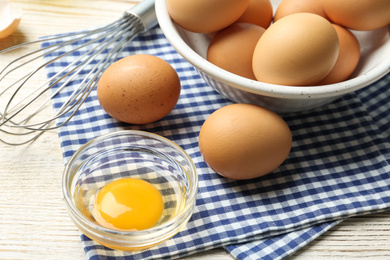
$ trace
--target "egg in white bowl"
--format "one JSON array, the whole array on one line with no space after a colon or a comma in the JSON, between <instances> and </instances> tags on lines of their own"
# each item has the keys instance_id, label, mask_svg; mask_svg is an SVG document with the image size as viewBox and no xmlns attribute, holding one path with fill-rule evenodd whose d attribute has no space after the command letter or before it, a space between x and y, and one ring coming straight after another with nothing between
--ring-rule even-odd
<instances>
[{"instance_id":1,"label":"egg in white bowl","mask_svg":"<svg viewBox=\"0 0 390 260\"><path fill-rule=\"evenodd\" d=\"M312 109L329 103L346 94L365 87L378 80L390 71L390 26L388 25L375 30L365 31L350 30L359 42L360 48L360 54L359 61L352 75L346 80L336 83L324 85L310 85L304 86L275 84L247 78L228 71L212 63L207 60L207 53L212 37L210 33L202 33L189 31L178 25L171 17L168 11L167 0L155 0L156 13L159 24L166 38L182 57L192 64L206 82L222 95L235 102L256 104L270 109L276 112L294 112ZM273 12L277 10L281 0L271 0Z\"/></svg>"}]
</instances>

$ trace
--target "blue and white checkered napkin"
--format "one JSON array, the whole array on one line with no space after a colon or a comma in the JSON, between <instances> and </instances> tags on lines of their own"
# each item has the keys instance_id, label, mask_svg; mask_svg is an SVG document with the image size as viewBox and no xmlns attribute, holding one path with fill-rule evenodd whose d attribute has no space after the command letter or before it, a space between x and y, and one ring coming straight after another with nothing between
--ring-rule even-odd
<instances>
[{"instance_id":1,"label":"blue and white checkered napkin","mask_svg":"<svg viewBox=\"0 0 390 260\"><path fill-rule=\"evenodd\" d=\"M215 110L232 102L213 90L196 72L170 45L158 27L143 35L135 38L118 58L139 53L155 55L169 62L176 70L181 78L182 88L181 96L175 109L161 121L144 125L130 125L118 122L108 116L100 107L94 91L72 120L58 129L65 162L84 143L102 134L121 129L139 129L165 136L184 148L193 159L199 173L199 191L194 213L186 228L171 239L158 246L142 252L124 252L107 249L82 235L82 240L87 256L91 259L155 259L180 257L209 249L224 246L236 259L280 259L289 255L344 219L353 216L387 210L390 206L390 113L390 103L386 101L390 95L390 75L361 91L347 95L329 105L310 111L282 115L291 128L294 140L290 156L285 163L271 174L254 180L236 181L223 178L212 171L203 160L198 148L198 133L205 119ZM73 59L69 58L46 68L49 74L55 73ZM55 110L66 97L67 93L52 99Z\"/></svg>"}]
</instances>

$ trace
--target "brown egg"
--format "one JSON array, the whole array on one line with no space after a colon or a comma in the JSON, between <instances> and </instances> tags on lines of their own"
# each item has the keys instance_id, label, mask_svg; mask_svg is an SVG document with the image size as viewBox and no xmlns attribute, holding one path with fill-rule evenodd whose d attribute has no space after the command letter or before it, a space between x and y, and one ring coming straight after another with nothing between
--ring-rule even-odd
<instances>
[{"instance_id":1,"label":"brown egg","mask_svg":"<svg viewBox=\"0 0 390 260\"><path fill-rule=\"evenodd\" d=\"M390 24L390 1L388 0L323 0L324 9L330 19L335 23L354 30L372 30L380 28Z\"/></svg>"},{"instance_id":2,"label":"brown egg","mask_svg":"<svg viewBox=\"0 0 390 260\"><path fill-rule=\"evenodd\" d=\"M22 9L18 7L12 3L7 1L0 1L0 39L7 37L12 34L16 31L20 23L22 15Z\"/></svg>"},{"instance_id":3,"label":"brown egg","mask_svg":"<svg viewBox=\"0 0 390 260\"><path fill-rule=\"evenodd\" d=\"M270 0L250 0L249 4L247 8L243 14L236 22L241 23L249 23L254 24L260 26L264 28L268 28L273 18L273 9Z\"/></svg>"},{"instance_id":4,"label":"brown egg","mask_svg":"<svg viewBox=\"0 0 390 260\"><path fill-rule=\"evenodd\" d=\"M264 33L265 29L257 25L246 23L234 23L234 24L218 32L212 39L208 48L207 55L207 60L225 70L250 79L256 80L256 79L253 73L252 62L253 53L256 45L262 34Z\"/></svg>"},{"instance_id":5,"label":"brown egg","mask_svg":"<svg viewBox=\"0 0 390 260\"><path fill-rule=\"evenodd\" d=\"M274 23L267 29L259 40L256 46L253 57L253 70L257 80L264 82L275 84L296 86L315 85L327 75L333 67L337 59L339 50L339 45L337 33L331 23L324 18L318 15L310 13L296 13L284 17Z\"/></svg>"},{"instance_id":6,"label":"brown egg","mask_svg":"<svg viewBox=\"0 0 390 260\"><path fill-rule=\"evenodd\" d=\"M250 179L262 176L271 172L281 165L287 157L290 151L292 144L292 136L289 128L285 121L275 113L262 107L256 105L236 103L220 108L210 115L204 123L200 131L199 138L199 148L205 162L217 173L225 177L232 179Z\"/></svg>"},{"instance_id":7,"label":"brown egg","mask_svg":"<svg viewBox=\"0 0 390 260\"><path fill-rule=\"evenodd\" d=\"M209 33L218 31L234 23L244 12L248 6L249 0L215 0L211 1L207 0L167 0L167 9L172 19L180 26L187 30L198 33Z\"/></svg>"},{"instance_id":8,"label":"brown egg","mask_svg":"<svg viewBox=\"0 0 390 260\"><path fill-rule=\"evenodd\" d=\"M347 29L339 25L333 24L334 27L338 35L340 47L339 54L336 63L331 71L324 79L319 82L319 85L331 84L343 81L349 78L357 66L360 58L360 46L358 41L354 34Z\"/></svg>"},{"instance_id":9,"label":"brown egg","mask_svg":"<svg viewBox=\"0 0 390 260\"><path fill-rule=\"evenodd\" d=\"M277 8L275 13L274 20L275 21L290 14L303 12L312 13L319 15L327 19L329 19L328 18L324 10L322 0L282 0L282 1Z\"/></svg>"},{"instance_id":10,"label":"brown egg","mask_svg":"<svg viewBox=\"0 0 390 260\"><path fill-rule=\"evenodd\" d=\"M179 77L173 67L167 62L155 56L140 54L126 57L114 63L105 70L98 83L97 90L98 99L103 109L111 116L116 119L127 123L138 124L150 123L159 120L168 114L175 106L179 98L181 86Z\"/></svg>"}]
</instances>

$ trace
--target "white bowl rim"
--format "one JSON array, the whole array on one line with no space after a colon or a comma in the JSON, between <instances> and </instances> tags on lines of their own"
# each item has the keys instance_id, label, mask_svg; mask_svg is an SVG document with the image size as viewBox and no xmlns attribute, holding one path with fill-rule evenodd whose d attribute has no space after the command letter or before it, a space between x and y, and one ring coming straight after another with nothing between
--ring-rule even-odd
<instances>
[{"instance_id":1,"label":"white bowl rim","mask_svg":"<svg viewBox=\"0 0 390 260\"><path fill-rule=\"evenodd\" d=\"M165 36L178 53L196 68L221 82L241 90L265 96L292 99L315 98L324 98L338 96L360 89L378 80L390 71L390 57L371 70L357 77L345 81L341 83L321 86L286 86L266 83L248 79L226 71L209 62L189 47L181 37L175 28L175 24L170 17L167 10L167 0L155 0L156 14L160 27Z\"/></svg>"}]
</instances>

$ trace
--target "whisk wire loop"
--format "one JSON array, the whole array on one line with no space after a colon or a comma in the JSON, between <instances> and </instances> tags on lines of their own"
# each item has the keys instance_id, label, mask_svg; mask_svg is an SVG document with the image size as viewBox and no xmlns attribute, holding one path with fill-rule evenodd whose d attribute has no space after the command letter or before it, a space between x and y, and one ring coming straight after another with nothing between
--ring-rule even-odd
<instances>
[{"instance_id":1,"label":"whisk wire loop","mask_svg":"<svg viewBox=\"0 0 390 260\"><path fill-rule=\"evenodd\" d=\"M35 140L46 131L55 129L67 123L74 117L97 84L99 77L107 67L117 60L119 55L133 38L157 24L154 9L154 0L145 0L134 8L126 11L121 18L109 24L90 30L86 30L63 35L57 35L18 45L0 51L0 55L25 48L29 49L35 45L39 45L39 49L31 51L18 57L0 70L0 134L0 142L10 145L22 145ZM51 108L51 101L54 97L61 101L54 109L53 115L47 118L47 107ZM49 78L36 84L35 80L46 67ZM64 69L52 74L50 67L56 65L58 61ZM3 136L13 136L15 140L6 140ZM27 137L23 140L19 140L22 136Z\"/></svg>"},{"instance_id":2,"label":"whisk wire loop","mask_svg":"<svg viewBox=\"0 0 390 260\"><path fill-rule=\"evenodd\" d=\"M120 37L121 39L122 35L118 35L113 38L108 37L130 25L129 22L124 22L120 28L115 26L115 30L106 32L100 36L92 39L85 43L70 51L65 52L44 63L37 68L30 72L25 76L23 81L12 95L4 109L3 115L12 114L5 118L0 126L6 123L23 110L28 107L43 94L69 75L73 73L73 76L63 83L61 88L52 94L50 98L28 117L18 123L14 123L14 127L24 127L29 129L32 125L22 125L23 122L27 122L35 113L41 109L41 107L53 97L73 79L77 72L81 72L95 57L101 53ZM21 100L18 104L23 103L29 97L34 96L14 113L16 106L10 109L9 107L11 103L22 88L35 73L50 64L86 46L91 45L102 40L102 39L109 42L102 46L101 51L95 52L96 47L90 50L72 62L66 67L48 80L41 86L50 85L37 95L33 95L38 89L27 95L25 99ZM56 51L64 46L68 46L80 39L78 37L76 40L72 39L64 42L59 45L55 44L58 47L51 51ZM39 125L42 123L36 123L35 125ZM81 64L85 64L83 66L79 67ZM40 57L45 55L44 52ZM84 81L79 85L82 86ZM53 119L59 118L57 116ZM73 72L77 69L76 73ZM87 79L90 73L85 79Z\"/></svg>"}]
</instances>

